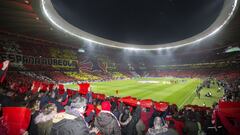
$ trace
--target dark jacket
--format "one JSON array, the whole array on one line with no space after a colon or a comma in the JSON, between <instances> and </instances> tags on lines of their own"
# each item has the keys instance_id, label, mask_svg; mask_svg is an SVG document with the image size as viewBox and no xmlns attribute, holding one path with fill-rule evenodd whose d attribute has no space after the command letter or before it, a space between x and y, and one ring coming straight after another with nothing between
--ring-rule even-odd
<instances>
[{"instance_id":1,"label":"dark jacket","mask_svg":"<svg viewBox=\"0 0 240 135\"><path fill-rule=\"evenodd\" d=\"M114 115L110 113L101 111L95 119L94 125L99 129L102 135L121 135L121 131L120 124L119 125L118 121Z\"/></svg>"},{"instance_id":2,"label":"dark jacket","mask_svg":"<svg viewBox=\"0 0 240 135\"><path fill-rule=\"evenodd\" d=\"M48 102L55 104L57 108L57 112L60 112L64 110L64 106L60 103L62 102L55 101L57 100L53 98L48 98Z\"/></svg>"},{"instance_id":3,"label":"dark jacket","mask_svg":"<svg viewBox=\"0 0 240 135\"><path fill-rule=\"evenodd\" d=\"M89 115L84 118L87 123L88 123L92 122L93 118L94 120L95 112L91 112Z\"/></svg>"},{"instance_id":4,"label":"dark jacket","mask_svg":"<svg viewBox=\"0 0 240 135\"><path fill-rule=\"evenodd\" d=\"M152 128L154 125L154 119L155 117L159 117L162 118L161 115L162 114L158 111L154 109L154 111L149 121L149 128Z\"/></svg>"},{"instance_id":5,"label":"dark jacket","mask_svg":"<svg viewBox=\"0 0 240 135\"><path fill-rule=\"evenodd\" d=\"M137 134L140 135L144 135L145 127L145 126L142 120L140 118L136 125Z\"/></svg>"},{"instance_id":6,"label":"dark jacket","mask_svg":"<svg viewBox=\"0 0 240 135\"><path fill-rule=\"evenodd\" d=\"M52 128L51 135L89 135L89 131L88 127L86 127L84 122L82 118L80 117L75 117L77 118L69 119L64 119L59 122L55 123Z\"/></svg>"},{"instance_id":7,"label":"dark jacket","mask_svg":"<svg viewBox=\"0 0 240 135\"><path fill-rule=\"evenodd\" d=\"M31 115L31 118L29 127L28 131L29 135L38 135L37 129L38 131L37 127L37 123L36 125L34 121L37 116L38 116L39 112L40 111L37 111Z\"/></svg>"},{"instance_id":8,"label":"dark jacket","mask_svg":"<svg viewBox=\"0 0 240 135\"><path fill-rule=\"evenodd\" d=\"M1 78L4 72L4 70L0 69L0 76Z\"/></svg>"},{"instance_id":9,"label":"dark jacket","mask_svg":"<svg viewBox=\"0 0 240 135\"><path fill-rule=\"evenodd\" d=\"M42 114L44 113L39 113L38 115L35 119L35 124L37 125L37 129L38 135L50 135L52 126L53 124L53 118L55 117L56 113L54 112L51 113L47 115Z\"/></svg>"},{"instance_id":10,"label":"dark jacket","mask_svg":"<svg viewBox=\"0 0 240 135\"><path fill-rule=\"evenodd\" d=\"M119 121L121 125L122 129L121 127L121 131L122 135L137 135L136 125L140 118L141 109L140 106L137 106L137 107L132 116L131 116L125 121L121 121L122 113L120 116Z\"/></svg>"},{"instance_id":11,"label":"dark jacket","mask_svg":"<svg viewBox=\"0 0 240 135\"><path fill-rule=\"evenodd\" d=\"M197 135L198 133L198 127L197 122L189 120L186 120L185 123L184 129L183 130L185 134L190 135Z\"/></svg>"},{"instance_id":12,"label":"dark jacket","mask_svg":"<svg viewBox=\"0 0 240 135\"><path fill-rule=\"evenodd\" d=\"M93 99L92 96L92 92L90 90L86 95L87 100L88 104L92 104Z\"/></svg>"},{"instance_id":13,"label":"dark jacket","mask_svg":"<svg viewBox=\"0 0 240 135\"><path fill-rule=\"evenodd\" d=\"M16 106L16 104L12 98L5 95L0 95L0 103L2 106L3 107L7 107Z\"/></svg>"},{"instance_id":14,"label":"dark jacket","mask_svg":"<svg viewBox=\"0 0 240 135\"><path fill-rule=\"evenodd\" d=\"M62 95L63 101L63 102L58 102L55 98L52 98L48 96L44 96L46 97L42 100L46 102L44 103L50 103L48 102L55 104L57 108L57 112L61 112L64 111L64 107L63 103L65 100L69 101L68 100L67 97L67 93L66 92ZM67 103L66 101L65 106ZM40 105L41 107L41 104Z\"/></svg>"},{"instance_id":15,"label":"dark jacket","mask_svg":"<svg viewBox=\"0 0 240 135\"><path fill-rule=\"evenodd\" d=\"M75 115L77 114L75 112L75 114L70 110L71 111L67 110L66 111L65 113L58 113L54 120L53 121L54 124L53 124L51 132L51 135L90 135L89 129L86 122L85 121L83 117ZM92 134L94 134L93 132Z\"/></svg>"},{"instance_id":16,"label":"dark jacket","mask_svg":"<svg viewBox=\"0 0 240 135\"><path fill-rule=\"evenodd\" d=\"M177 131L175 129L171 128L169 128L167 132L163 133L163 135L179 135Z\"/></svg>"},{"instance_id":17,"label":"dark jacket","mask_svg":"<svg viewBox=\"0 0 240 135\"><path fill-rule=\"evenodd\" d=\"M50 99L49 96L45 95L41 97L40 100L40 108L41 108L47 104L48 104Z\"/></svg>"}]
</instances>

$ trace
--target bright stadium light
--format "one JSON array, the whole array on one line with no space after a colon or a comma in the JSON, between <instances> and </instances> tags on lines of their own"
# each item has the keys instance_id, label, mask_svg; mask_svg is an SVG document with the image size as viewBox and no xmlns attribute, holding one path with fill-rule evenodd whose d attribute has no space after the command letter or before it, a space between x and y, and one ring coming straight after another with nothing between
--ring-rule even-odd
<instances>
[{"instance_id":1,"label":"bright stadium light","mask_svg":"<svg viewBox=\"0 0 240 135\"><path fill-rule=\"evenodd\" d=\"M27 0L23 1L27 4L29 4L31 3Z\"/></svg>"},{"instance_id":2,"label":"bright stadium light","mask_svg":"<svg viewBox=\"0 0 240 135\"><path fill-rule=\"evenodd\" d=\"M126 47L122 49L137 51L142 50L146 50L145 49L137 48L130 47Z\"/></svg>"},{"instance_id":3,"label":"bright stadium light","mask_svg":"<svg viewBox=\"0 0 240 135\"><path fill-rule=\"evenodd\" d=\"M227 48L224 52L226 53L239 52L240 52L240 48L238 47L231 47Z\"/></svg>"},{"instance_id":4,"label":"bright stadium light","mask_svg":"<svg viewBox=\"0 0 240 135\"><path fill-rule=\"evenodd\" d=\"M124 43L118 42L111 40L105 39L101 37L91 34L80 29L72 25L62 18L57 12L53 6L51 0L41 0L41 7L42 11L48 20L57 28L73 36L84 40L89 42L110 47L120 48L130 50L156 50L169 49L176 48L189 45L193 45L198 43L212 36L218 32L229 22L236 10L238 6L238 0L226 0L224 1L224 5L218 17L212 25L202 32L196 35L186 39L174 42L164 44L148 45L141 45Z\"/></svg>"},{"instance_id":5,"label":"bright stadium light","mask_svg":"<svg viewBox=\"0 0 240 135\"><path fill-rule=\"evenodd\" d=\"M81 48L79 49L78 50L79 53L84 53L85 51L85 50Z\"/></svg>"}]
</instances>

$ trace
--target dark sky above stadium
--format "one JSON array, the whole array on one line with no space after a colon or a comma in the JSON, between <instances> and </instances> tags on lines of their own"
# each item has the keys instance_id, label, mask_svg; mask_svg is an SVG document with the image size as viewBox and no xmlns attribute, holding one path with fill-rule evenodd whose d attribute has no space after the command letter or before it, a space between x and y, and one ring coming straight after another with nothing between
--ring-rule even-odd
<instances>
[{"instance_id":1,"label":"dark sky above stadium","mask_svg":"<svg viewBox=\"0 0 240 135\"><path fill-rule=\"evenodd\" d=\"M143 44L157 44L173 42L193 36L203 31L211 25L217 18L223 6L224 0L52 0L55 8L60 15L71 24L87 32L108 39L124 43Z\"/></svg>"}]
</instances>

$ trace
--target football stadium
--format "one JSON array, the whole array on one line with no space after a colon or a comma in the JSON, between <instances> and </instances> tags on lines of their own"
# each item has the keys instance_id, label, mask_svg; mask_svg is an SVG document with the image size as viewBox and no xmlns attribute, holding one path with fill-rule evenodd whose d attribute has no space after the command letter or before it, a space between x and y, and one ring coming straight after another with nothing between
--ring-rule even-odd
<instances>
[{"instance_id":1,"label":"football stadium","mask_svg":"<svg viewBox=\"0 0 240 135\"><path fill-rule=\"evenodd\" d=\"M142 0L102 1L94 0L0 0L0 131L0 135L239 135L240 123L240 13L238 0L187 0L183 1L173 0L146 1Z\"/></svg>"}]
</instances>

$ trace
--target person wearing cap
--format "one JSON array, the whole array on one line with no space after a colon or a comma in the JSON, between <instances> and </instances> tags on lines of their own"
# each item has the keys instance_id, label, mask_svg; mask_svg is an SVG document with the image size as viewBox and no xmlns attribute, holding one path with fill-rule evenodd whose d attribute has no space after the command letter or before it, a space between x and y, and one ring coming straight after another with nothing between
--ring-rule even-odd
<instances>
[{"instance_id":1,"label":"person wearing cap","mask_svg":"<svg viewBox=\"0 0 240 135\"><path fill-rule=\"evenodd\" d=\"M121 129L120 124L118 120L112 112L110 112L111 106L110 102L108 101L103 101L101 105L102 109L98 114L96 118L95 119L94 125L100 130L100 134L107 135L121 135Z\"/></svg>"},{"instance_id":2,"label":"person wearing cap","mask_svg":"<svg viewBox=\"0 0 240 135\"><path fill-rule=\"evenodd\" d=\"M98 129L96 128L94 128L90 131L88 124L85 120L84 115L86 108L87 100L84 98L79 96L73 99L71 104L65 108L66 110L66 111L62 113L58 113L54 119L53 118L53 123L54 123L51 131L51 135L90 135L88 134L93 135L98 133Z\"/></svg>"}]
</instances>

